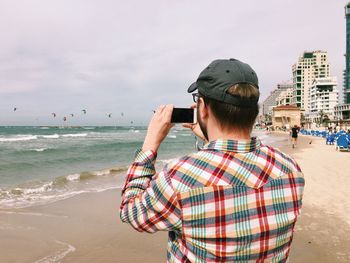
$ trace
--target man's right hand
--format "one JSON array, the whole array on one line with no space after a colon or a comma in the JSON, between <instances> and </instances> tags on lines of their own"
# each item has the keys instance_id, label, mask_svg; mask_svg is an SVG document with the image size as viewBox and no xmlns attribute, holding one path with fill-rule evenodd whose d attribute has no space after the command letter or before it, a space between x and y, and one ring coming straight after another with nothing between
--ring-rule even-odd
<instances>
[{"instance_id":1,"label":"man's right hand","mask_svg":"<svg viewBox=\"0 0 350 263\"><path fill-rule=\"evenodd\" d=\"M175 125L171 123L171 117L174 105L170 104L168 105L162 105L158 107L153 116L148 126L147 132L142 148L143 151L152 150L157 152L160 145L167 135L172 127Z\"/></svg>"},{"instance_id":2,"label":"man's right hand","mask_svg":"<svg viewBox=\"0 0 350 263\"><path fill-rule=\"evenodd\" d=\"M206 143L207 143L207 141L203 134L203 133L199 125L198 121L197 119L197 123L184 123L181 125L185 128L191 129L194 134ZM195 109L197 105L195 103L191 105L191 108Z\"/></svg>"}]
</instances>

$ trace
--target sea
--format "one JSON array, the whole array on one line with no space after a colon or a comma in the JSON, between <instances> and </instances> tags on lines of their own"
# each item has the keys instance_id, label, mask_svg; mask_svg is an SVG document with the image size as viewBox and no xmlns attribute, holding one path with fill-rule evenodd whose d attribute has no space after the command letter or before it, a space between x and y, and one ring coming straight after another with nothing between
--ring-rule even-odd
<instances>
[{"instance_id":1,"label":"sea","mask_svg":"<svg viewBox=\"0 0 350 263\"><path fill-rule=\"evenodd\" d=\"M136 150L141 147L147 131L147 127L127 127L95 126L73 127L27 126L0 126L0 208L21 208L44 204L72 197L79 194L89 192L100 192L110 189L122 187L128 167L132 162ZM158 171L166 164L179 157L196 151L195 138L191 131L180 126L174 126L159 149L156 167ZM255 131L254 135L259 137L264 143L276 145L279 139L268 135L261 131Z\"/></svg>"}]
</instances>

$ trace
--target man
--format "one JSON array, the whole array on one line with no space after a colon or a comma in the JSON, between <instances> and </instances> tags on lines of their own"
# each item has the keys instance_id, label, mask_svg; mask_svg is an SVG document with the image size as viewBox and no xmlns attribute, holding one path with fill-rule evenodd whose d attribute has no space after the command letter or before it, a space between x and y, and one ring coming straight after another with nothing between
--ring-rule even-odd
<instances>
[{"instance_id":1,"label":"man","mask_svg":"<svg viewBox=\"0 0 350 263\"><path fill-rule=\"evenodd\" d=\"M297 140L299 131L299 127L297 125L293 125L295 126L290 130L290 134L292 138L292 148L296 148L295 147L297 143Z\"/></svg>"},{"instance_id":2,"label":"man","mask_svg":"<svg viewBox=\"0 0 350 263\"><path fill-rule=\"evenodd\" d=\"M170 121L173 105L159 106L150 122L142 149L138 150L134 162L129 169L126 181L122 191L122 203L120 207L121 220L130 224L138 231L155 232L160 230L169 231L167 254L167 262L287 262L295 224L300 212L304 180L300 168L293 159L276 149L262 144L258 138L250 136L258 111L259 86L257 77L254 71L249 65L234 59L228 60L215 60L201 72L196 82L191 85L187 91L191 93L198 89L198 93L192 94L196 103L198 123L185 125L206 142L204 148L198 152L183 157L167 165L160 173L156 174L154 166L159 146L172 127Z\"/></svg>"}]
</instances>

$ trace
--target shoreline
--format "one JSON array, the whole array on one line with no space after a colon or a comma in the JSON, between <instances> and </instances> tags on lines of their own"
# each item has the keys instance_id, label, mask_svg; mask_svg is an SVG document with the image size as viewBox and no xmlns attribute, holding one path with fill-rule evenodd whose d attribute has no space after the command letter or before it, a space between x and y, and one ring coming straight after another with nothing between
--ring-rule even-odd
<instances>
[{"instance_id":1,"label":"shoreline","mask_svg":"<svg viewBox=\"0 0 350 263\"><path fill-rule=\"evenodd\" d=\"M120 202L120 188L97 193L85 193L53 203L18 209L0 209L0 251L3 262L67 262L166 262L166 250L167 232L159 232L155 234L139 233L126 224L122 224L119 218L118 210ZM350 239L346 233L350 233L350 215L346 213L350 208L350 201L346 198L347 183L350 183L350 176L345 177L346 170L346 162L350 157L349 153L335 151L334 147L325 145L323 139L306 136L299 136L297 148L291 149L290 140L286 133L280 132L269 135L283 138L284 146L278 148L296 159L305 175L306 185L304 195L302 213L296 225L289 262L350 262Z\"/></svg>"}]
</instances>

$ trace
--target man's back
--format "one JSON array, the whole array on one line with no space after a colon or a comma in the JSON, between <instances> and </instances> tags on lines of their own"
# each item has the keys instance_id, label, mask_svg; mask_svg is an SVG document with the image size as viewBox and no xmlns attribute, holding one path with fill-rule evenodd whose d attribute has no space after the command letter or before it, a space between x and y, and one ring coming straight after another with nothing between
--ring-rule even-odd
<instances>
[{"instance_id":1,"label":"man's back","mask_svg":"<svg viewBox=\"0 0 350 263\"><path fill-rule=\"evenodd\" d=\"M296 127L294 127L291 129L292 137L296 138L298 135L299 129Z\"/></svg>"},{"instance_id":2,"label":"man's back","mask_svg":"<svg viewBox=\"0 0 350 263\"><path fill-rule=\"evenodd\" d=\"M163 202L161 207L171 207L177 222L169 235L168 250L168 262L184 262L188 260L192 262L261 262L265 260L269 262L283 262L287 259L291 244L294 225L301 208L301 201L304 183L303 176L297 164L289 157L277 150L267 146L262 145L258 139L253 138L249 141L219 140L213 141L200 152L184 157L168 165L168 169L160 174L158 180L162 180L166 185L161 186L169 193L173 191L172 198L157 197L158 202Z\"/></svg>"},{"instance_id":3,"label":"man's back","mask_svg":"<svg viewBox=\"0 0 350 263\"><path fill-rule=\"evenodd\" d=\"M197 153L183 158L169 169L172 185L178 193L178 200L182 213L182 227L171 244L173 253L178 248L185 253L189 260L196 262L256 261L257 259L277 262L281 262L288 257L295 221L300 212L304 180L299 167L290 157L273 148L261 145L259 140L252 139L250 142L226 140L218 140L210 143L204 150Z\"/></svg>"}]
</instances>

